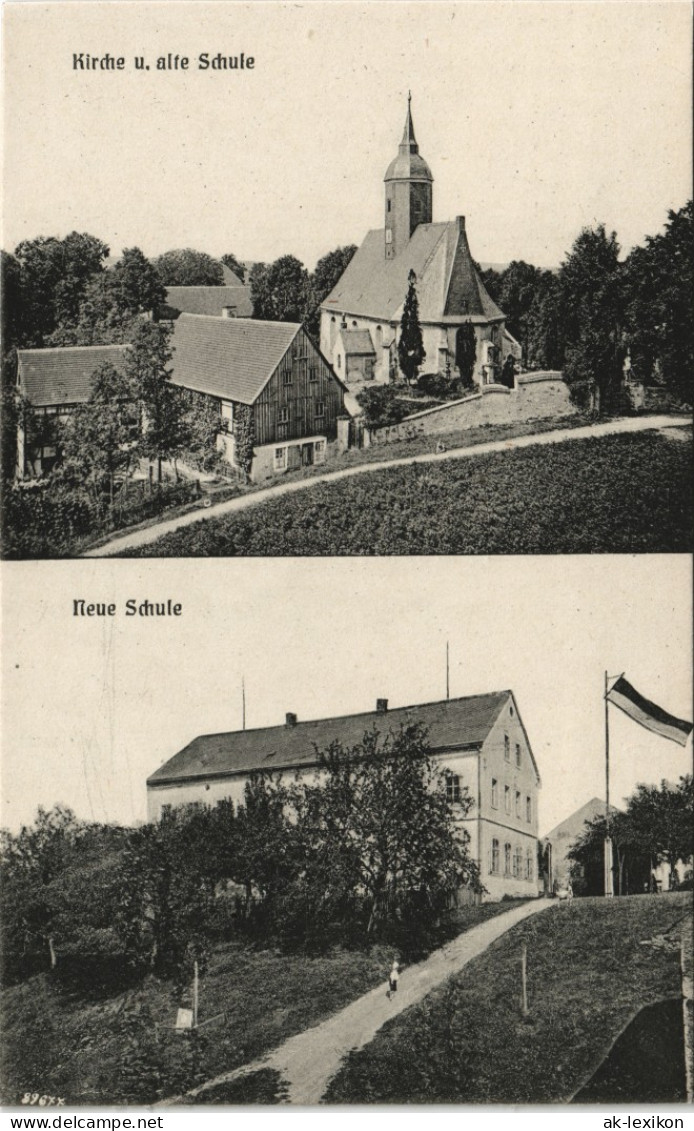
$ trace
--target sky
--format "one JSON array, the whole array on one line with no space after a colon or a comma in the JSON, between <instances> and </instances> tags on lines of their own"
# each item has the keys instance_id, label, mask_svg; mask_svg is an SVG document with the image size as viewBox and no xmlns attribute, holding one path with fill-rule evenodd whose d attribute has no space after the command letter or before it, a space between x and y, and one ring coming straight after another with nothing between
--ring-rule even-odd
<instances>
[{"instance_id":1,"label":"sky","mask_svg":"<svg viewBox=\"0 0 694 1131\"><path fill-rule=\"evenodd\" d=\"M146 778L195 736L242 728L241 683L245 682L248 728L282 724L288 710L304 720L372 710L379 696L395 707L445 699L446 642L450 650L451 697L512 688L543 780L538 807L542 834L593 797L604 797L604 673L625 675L639 692L680 717L691 720L691 560L685 555L449 558L87 561L3 563L2 746L2 825L14 829L33 820L38 805L68 804L82 818L131 824L146 818ZM615 708L610 708L611 798L617 805L641 781L675 780L693 767L691 743L684 749L637 726ZM181 617L154 621L122 615L128 598L181 601ZM115 602L120 612L112 620L74 617L73 600Z\"/></svg>"},{"instance_id":2,"label":"sky","mask_svg":"<svg viewBox=\"0 0 694 1131\"><path fill-rule=\"evenodd\" d=\"M402 134L408 88L419 146L434 175L434 220L465 214L474 257L483 262L504 263L518 257L542 266L558 266L582 228L602 223L616 231L624 251L662 229L669 209L682 208L691 194L691 8L676 1L608 2L344 3L8 3L4 5L5 139L3 247L12 251L21 239L86 230L106 241L114 254L136 244L150 257L177 246L266 262L291 252L311 268L319 257L338 245L361 242L368 229L382 226L383 176ZM126 59L122 72L74 69L74 56L107 54ZM252 56L251 70L199 70L198 56ZM156 59L187 55L190 69L156 70ZM151 69L135 71L134 56L142 56Z\"/></svg>"}]
</instances>

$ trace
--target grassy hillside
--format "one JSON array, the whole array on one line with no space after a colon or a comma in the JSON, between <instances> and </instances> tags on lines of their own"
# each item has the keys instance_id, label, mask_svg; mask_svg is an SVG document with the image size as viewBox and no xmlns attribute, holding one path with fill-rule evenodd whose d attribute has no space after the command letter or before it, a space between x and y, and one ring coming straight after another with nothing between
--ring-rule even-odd
<instances>
[{"instance_id":1,"label":"grassy hillside","mask_svg":"<svg viewBox=\"0 0 694 1131\"><path fill-rule=\"evenodd\" d=\"M375 947L368 952L338 951L320 957L256 950L238 943L219 944L201 981L200 1022L217 1019L201 1027L195 1037L174 1033L173 1026L182 997L172 983L151 976L117 993L104 984L90 995L83 979L41 974L2 992L2 1103L18 1104L26 1091L63 1097L68 1105L104 1105L114 1103L148 1103L176 1094L245 1063L332 1014L387 978L393 955L391 948ZM508 909L508 903L460 908L459 925L463 930ZM251 1100L242 1089L236 1102L265 1102L265 1092ZM211 1095L205 1101L226 1102Z\"/></svg>"},{"instance_id":2,"label":"grassy hillside","mask_svg":"<svg viewBox=\"0 0 694 1131\"><path fill-rule=\"evenodd\" d=\"M680 429L677 438L660 434L626 434L572 441L431 464L377 470L348 480L319 484L300 493L261 504L242 514L199 523L166 536L125 556L345 555L645 552L684 552L691 549L691 434Z\"/></svg>"},{"instance_id":3,"label":"grassy hillside","mask_svg":"<svg viewBox=\"0 0 694 1131\"><path fill-rule=\"evenodd\" d=\"M438 990L383 1028L367 1048L352 1054L328 1089L327 1103L363 1102L530 1103L567 1101L593 1071L626 1023L640 1007L680 993L679 954L675 946L641 945L671 930L675 941L692 910L691 893L575 901L571 904L553 904L548 911L517 926ZM529 1016L523 1019L519 1008L521 943L527 944Z\"/></svg>"}]
</instances>

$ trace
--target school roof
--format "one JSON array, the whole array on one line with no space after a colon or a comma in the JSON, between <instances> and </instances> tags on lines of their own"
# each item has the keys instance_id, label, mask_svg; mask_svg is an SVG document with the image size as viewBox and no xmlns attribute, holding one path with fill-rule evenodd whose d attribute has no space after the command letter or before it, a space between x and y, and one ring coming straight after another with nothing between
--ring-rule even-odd
<instances>
[{"instance_id":1,"label":"school roof","mask_svg":"<svg viewBox=\"0 0 694 1131\"><path fill-rule=\"evenodd\" d=\"M215 286L178 286L166 288L166 306L161 316L176 317L181 313L202 314L221 316L224 307L233 307L237 317L248 318L252 316L253 310L250 289L234 276L237 280L233 285Z\"/></svg>"},{"instance_id":2,"label":"school roof","mask_svg":"<svg viewBox=\"0 0 694 1131\"><path fill-rule=\"evenodd\" d=\"M83 403L88 399L91 388L91 378L97 368L107 362L119 369L123 367L126 347L122 345L84 347L62 347L18 350L18 381L19 389L35 407L53 407Z\"/></svg>"},{"instance_id":3,"label":"school roof","mask_svg":"<svg viewBox=\"0 0 694 1131\"><path fill-rule=\"evenodd\" d=\"M172 340L173 354L173 383L214 396L250 405L255 401L301 328L300 324L184 314L175 322Z\"/></svg>"},{"instance_id":4,"label":"school roof","mask_svg":"<svg viewBox=\"0 0 694 1131\"><path fill-rule=\"evenodd\" d=\"M318 765L318 750L323 750L336 739L347 749L358 745L366 732L375 727L381 735L398 732L401 725L420 722L428 729L428 741L433 753L462 748L474 749L480 747L488 736L503 706L512 696L512 691L497 692L430 703L305 722L288 720L284 725L198 736L150 776L147 785L155 786L215 776L224 777L264 770L270 771Z\"/></svg>"},{"instance_id":5,"label":"school roof","mask_svg":"<svg viewBox=\"0 0 694 1131\"><path fill-rule=\"evenodd\" d=\"M475 323L503 320L504 316L488 294L475 268L466 236L464 216L453 221L418 225L404 249L392 259L385 259L385 238L383 229L370 231L333 289L322 304L322 308L338 315L343 313L389 321L399 321L407 292L410 270L415 272L420 322L457 325L464 321Z\"/></svg>"}]
</instances>

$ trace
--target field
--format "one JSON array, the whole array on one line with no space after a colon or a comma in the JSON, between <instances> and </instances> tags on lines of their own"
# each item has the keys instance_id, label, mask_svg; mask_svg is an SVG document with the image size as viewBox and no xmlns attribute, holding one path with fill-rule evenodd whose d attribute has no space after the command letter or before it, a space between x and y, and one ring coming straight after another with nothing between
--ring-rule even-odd
<instances>
[{"instance_id":1,"label":"field","mask_svg":"<svg viewBox=\"0 0 694 1131\"><path fill-rule=\"evenodd\" d=\"M678 938L684 920L691 918L691 895L684 894L576 900L571 904L555 904L549 912L518 925L442 987L384 1027L369 1046L351 1056L331 1084L325 1101L332 1103L523 1103L566 1102L591 1076L624 1026L640 1007L680 994ZM522 942L527 946L529 1015L524 1019L520 1009L520 958ZM671 931L672 945L641 945ZM684 1097L659 1096L660 1102ZM620 1098L638 1100L634 1094Z\"/></svg>"},{"instance_id":2,"label":"field","mask_svg":"<svg viewBox=\"0 0 694 1131\"><path fill-rule=\"evenodd\" d=\"M172 983L150 976L138 984L97 987L89 978L42 974L2 992L2 1103L17 1105L27 1091L64 1098L67 1105L145 1104L176 1094L250 1061L326 1017L385 980L392 960L392 949L377 946L368 952L340 950L318 957L253 949L234 942L218 945L201 982L199 1039L175 1033L173 1027L181 996ZM459 925L462 930L508 909L508 903L459 909ZM251 1102L246 1084L235 1087L232 1102ZM266 1102L275 1089L266 1085L252 1102ZM212 1093L204 1102L226 1102Z\"/></svg>"},{"instance_id":3,"label":"field","mask_svg":"<svg viewBox=\"0 0 694 1131\"><path fill-rule=\"evenodd\" d=\"M343 555L688 552L692 549L691 433L678 429L679 435L627 434L579 440L436 463L377 470L346 480L320 484L296 494L263 503L242 514L214 519L174 532L124 556Z\"/></svg>"}]
</instances>

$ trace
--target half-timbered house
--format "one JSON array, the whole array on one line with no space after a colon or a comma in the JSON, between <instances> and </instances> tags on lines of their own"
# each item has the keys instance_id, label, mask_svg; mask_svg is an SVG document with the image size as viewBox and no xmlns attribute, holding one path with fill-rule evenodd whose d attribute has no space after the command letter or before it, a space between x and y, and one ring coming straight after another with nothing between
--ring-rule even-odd
<instances>
[{"instance_id":1,"label":"half-timbered house","mask_svg":"<svg viewBox=\"0 0 694 1131\"><path fill-rule=\"evenodd\" d=\"M218 445L229 465L238 466L236 447L241 419L252 440L253 454L249 477L255 482L302 466L324 463L337 434L337 419L345 410L343 385L300 324L182 313L173 324L171 382L210 400L219 412ZM40 422L70 413L89 399L91 376L105 361L123 367L127 346L71 347L18 351L18 390L31 405ZM20 425L18 440L18 476L35 475L48 470L57 453L48 429L45 442L29 451L24 430Z\"/></svg>"},{"instance_id":2,"label":"half-timbered house","mask_svg":"<svg viewBox=\"0 0 694 1131\"><path fill-rule=\"evenodd\" d=\"M303 466L324 463L330 443L337 438L337 418L344 413L344 387L300 324L182 314L175 324L173 338L173 382L212 398L218 403L222 425L219 442L229 463L236 464L237 420L244 407L252 412L253 458L250 476L255 481Z\"/></svg>"}]
</instances>

